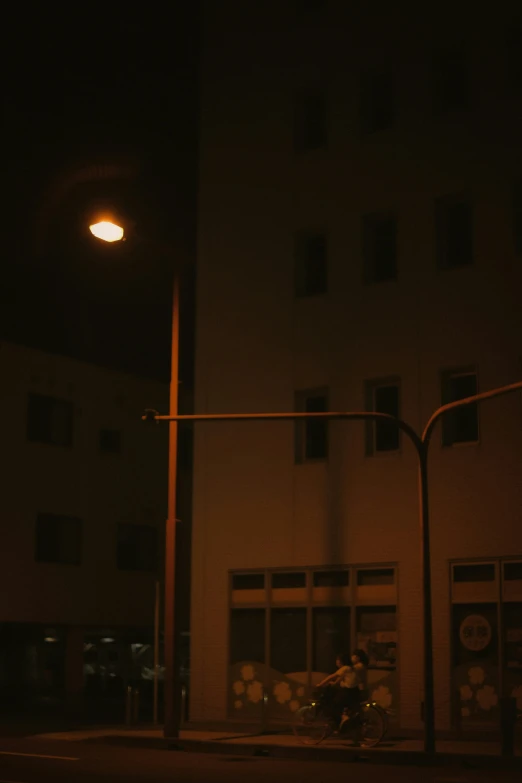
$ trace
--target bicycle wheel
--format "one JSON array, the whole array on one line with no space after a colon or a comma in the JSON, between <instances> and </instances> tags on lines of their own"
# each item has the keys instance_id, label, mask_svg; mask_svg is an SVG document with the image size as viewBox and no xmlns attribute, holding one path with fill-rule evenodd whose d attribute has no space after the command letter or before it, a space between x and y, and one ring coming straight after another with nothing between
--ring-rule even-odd
<instances>
[{"instance_id":1,"label":"bicycle wheel","mask_svg":"<svg viewBox=\"0 0 522 783\"><path fill-rule=\"evenodd\" d=\"M309 705L301 708L295 713L294 720L292 726L293 732L302 744L309 745L314 745L318 744L324 739L328 732L329 726L327 719L322 715L317 713L315 707Z\"/></svg>"},{"instance_id":2,"label":"bicycle wheel","mask_svg":"<svg viewBox=\"0 0 522 783\"><path fill-rule=\"evenodd\" d=\"M385 735L386 729L386 723L383 715L383 711L378 707L370 704L361 705L359 716L360 720L359 736L362 743L368 746L373 746L379 743Z\"/></svg>"}]
</instances>

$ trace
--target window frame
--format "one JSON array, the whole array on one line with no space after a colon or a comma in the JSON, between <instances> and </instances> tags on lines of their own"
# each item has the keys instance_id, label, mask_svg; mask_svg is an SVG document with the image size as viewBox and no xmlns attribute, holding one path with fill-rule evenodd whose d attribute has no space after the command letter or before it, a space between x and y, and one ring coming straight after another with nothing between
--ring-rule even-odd
<instances>
[{"instance_id":1,"label":"window frame","mask_svg":"<svg viewBox=\"0 0 522 783\"><path fill-rule=\"evenodd\" d=\"M366 380L364 384L365 407L368 412L385 412L376 410L375 397L375 393L378 389L390 387L396 387L398 392L397 418L401 418L401 406L402 400L400 376L395 375L386 377L370 379ZM383 449L377 448L377 434L379 422L372 420L365 421L365 449L367 457L384 456L390 456L400 454L402 449L402 431L397 426L397 447L393 449Z\"/></svg>"},{"instance_id":2,"label":"window frame","mask_svg":"<svg viewBox=\"0 0 522 783\"><path fill-rule=\"evenodd\" d=\"M70 515L59 514L48 512L38 512L35 521L35 543L34 558L36 563L40 564L72 566L81 566L82 562L83 548L83 520L78 517ZM46 524L60 522L60 539L63 534L62 532L65 525L72 524L75 526L77 539L76 546L77 554L74 558L68 559L55 558L51 559L47 558L41 556L41 539L43 536L48 542L50 535L48 530L46 531L40 528ZM60 544L58 549L61 549Z\"/></svg>"},{"instance_id":3,"label":"window frame","mask_svg":"<svg viewBox=\"0 0 522 783\"><path fill-rule=\"evenodd\" d=\"M457 399L449 399L445 400L445 389L447 384L451 379L456 377L475 376L475 395L480 391L478 369L476 365L467 365L462 367L449 368L441 370L440 375L440 393L441 405L449 404L451 402L456 402ZM447 413L442 416L441 429L441 443L443 448L451 448L465 446L476 445L480 443L481 433L479 403L475 402L466 408L474 406L476 411L476 425L477 435L476 439L470 440L458 440L446 437L450 427L449 421ZM451 411L452 416L458 415L458 411Z\"/></svg>"},{"instance_id":4,"label":"window frame","mask_svg":"<svg viewBox=\"0 0 522 783\"><path fill-rule=\"evenodd\" d=\"M62 398L30 391L27 396L26 417L26 438L27 442L68 448L72 448L74 443L74 405L72 401ZM65 415L65 439L58 439L53 436L53 416L55 409L62 408ZM47 413L49 418L45 428L40 426L41 422L36 422L37 415L36 404L48 405ZM44 429L49 431L49 437L43 435Z\"/></svg>"}]
</instances>

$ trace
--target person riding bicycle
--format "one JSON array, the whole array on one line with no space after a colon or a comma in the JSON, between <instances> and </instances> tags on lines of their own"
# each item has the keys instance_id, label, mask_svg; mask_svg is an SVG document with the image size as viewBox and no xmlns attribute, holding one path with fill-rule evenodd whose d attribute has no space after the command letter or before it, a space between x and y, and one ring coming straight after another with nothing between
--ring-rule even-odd
<instances>
[{"instance_id":1,"label":"person riding bicycle","mask_svg":"<svg viewBox=\"0 0 522 783\"><path fill-rule=\"evenodd\" d=\"M326 685L336 687L332 699L328 698L330 712L334 720L341 725L343 715L357 709L360 703L365 697L367 673L368 657L362 649L355 649L351 656L344 654L337 657L336 663L338 667L336 671L327 677L316 686L323 689Z\"/></svg>"}]
</instances>

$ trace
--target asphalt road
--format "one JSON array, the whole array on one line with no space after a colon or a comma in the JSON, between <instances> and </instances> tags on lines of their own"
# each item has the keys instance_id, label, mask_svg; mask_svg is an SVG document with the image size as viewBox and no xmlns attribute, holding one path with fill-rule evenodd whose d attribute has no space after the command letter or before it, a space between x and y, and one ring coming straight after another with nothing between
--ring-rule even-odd
<instances>
[{"instance_id":1,"label":"asphalt road","mask_svg":"<svg viewBox=\"0 0 522 783\"><path fill-rule=\"evenodd\" d=\"M315 762L237 757L162 750L153 750L35 739L3 738L0 742L0 783L84 783L89 780L98 783L116 783L121 780L130 783L225 783L263 783L268 780L272 783L323 783L327 781L348 781L352 783L481 783L488 780L497 783L520 783L520 772L441 767L425 768L348 761L343 763Z\"/></svg>"}]
</instances>

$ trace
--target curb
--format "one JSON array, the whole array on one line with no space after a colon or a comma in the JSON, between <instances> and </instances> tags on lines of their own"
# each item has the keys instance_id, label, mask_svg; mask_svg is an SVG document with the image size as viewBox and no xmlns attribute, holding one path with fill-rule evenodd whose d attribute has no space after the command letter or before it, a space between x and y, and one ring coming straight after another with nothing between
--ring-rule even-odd
<instances>
[{"instance_id":1,"label":"curb","mask_svg":"<svg viewBox=\"0 0 522 783\"><path fill-rule=\"evenodd\" d=\"M421 751L412 751L377 749L364 749L348 747L329 747L325 745L309 747L297 745L291 746L251 742L247 743L237 743L220 740L176 739L137 737L126 737L121 735L91 738L85 741L94 744L103 744L141 748L244 757L258 757L308 761L352 762L410 766L461 766L469 768L518 770L522 771L522 757L505 757L486 754L445 753L437 753L433 756L428 756Z\"/></svg>"}]
</instances>

